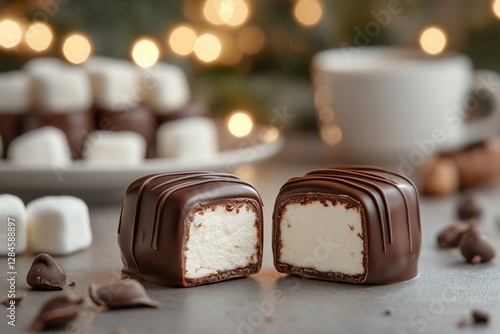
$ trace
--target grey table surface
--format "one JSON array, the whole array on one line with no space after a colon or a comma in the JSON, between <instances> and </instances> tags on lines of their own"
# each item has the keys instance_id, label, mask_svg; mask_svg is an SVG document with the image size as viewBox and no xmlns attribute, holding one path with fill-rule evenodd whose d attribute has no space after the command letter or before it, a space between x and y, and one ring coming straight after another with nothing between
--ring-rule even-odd
<instances>
[{"instance_id":1,"label":"grey table surface","mask_svg":"<svg viewBox=\"0 0 500 334\"><path fill-rule=\"evenodd\" d=\"M285 150L273 159L250 166L243 166L236 172L256 185L264 200L265 236L263 268L260 273L251 277L186 289L161 287L145 284L150 297L163 303L159 309L133 309L98 312L89 301L76 322L60 331L68 333L110 333L119 330L129 333L364 333L500 333L500 255L490 263L472 266L464 263L458 251L437 250L435 239L438 230L453 221L458 196L439 198L421 197L421 208L423 231L423 243L418 278L403 283L380 286L353 285L302 279L279 274L273 269L271 247L271 218L274 200L281 185L291 177L301 175L313 169L332 165L334 161L316 137L293 137L288 142ZM72 255L56 258L68 273L68 282L75 281L77 286L64 288L85 297L90 283L105 284L120 277L121 263L116 233L120 210L120 197L103 199L97 194L80 194L89 202L94 240L91 248ZM8 325L7 310L0 318L0 333L26 332L43 302L59 292L32 291L24 281L34 254L17 255L17 294L25 294L25 298L16 310L16 328ZM495 221L500 215L500 184L478 189L480 201L487 208L480 223L485 231L491 236L500 252L500 229ZM471 310L477 308L487 310L491 315L490 325L458 328L457 324L461 318L469 318ZM0 296L7 295L7 259L0 258ZM392 311L390 315L384 314L387 309Z\"/></svg>"}]
</instances>

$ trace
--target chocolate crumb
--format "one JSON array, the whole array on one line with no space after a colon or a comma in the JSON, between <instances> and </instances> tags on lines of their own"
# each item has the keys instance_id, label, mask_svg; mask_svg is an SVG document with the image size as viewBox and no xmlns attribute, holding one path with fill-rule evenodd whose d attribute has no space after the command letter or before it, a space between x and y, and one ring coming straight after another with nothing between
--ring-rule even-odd
<instances>
[{"instance_id":1,"label":"chocolate crumb","mask_svg":"<svg viewBox=\"0 0 500 334\"><path fill-rule=\"evenodd\" d=\"M391 308L386 308L384 311L384 315L387 316L393 315L392 314L393 312Z\"/></svg>"},{"instance_id":2,"label":"chocolate crumb","mask_svg":"<svg viewBox=\"0 0 500 334\"><path fill-rule=\"evenodd\" d=\"M271 316L269 316L265 318L266 322L273 322L274 320L275 319Z\"/></svg>"},{"instance_id":3,"label":"chocolate crumb","mask_svg":"<svg viewBox=\"0 0 500 334\"><path fill-rule=\"evenodd\" d=\"M76 282L73 281L69 283L69 286L72 287L76 286Z\"/></svg>"},{"instance_id":4,"label":"chocolate crumb","mask_svg":"<svg viewBox=\"0 0 500 334\"><path fill-rule=\"evenodd\" d=\"M454 223L446 227L438 234L437 241L439 248L451 248L458 247L461 239L465 233L469 230L470 226L461 222Z\"/></svg>"},{"instance_id":5,"label":"chocolate crumb","mask_svg":"<svg viewBox=\"0 0 500 334\"><path fill-rule=\"evenodd\" d=\"M474 321L474 324L488 324L490 320L490 314L487 312L483 310L475 309L476 310L472 310L472 317Z\"/></svg>"},{"instance_id":6,"label":"chocolate crumb","mask_svg":"<svg viewBox=\"0 0 500 334\"><path fill-rule=\"evenodd\" d=\"M457 324L457 327L462 328L468 327L470 325L470 321L466 318L464 317L460 319Z\"/></svg>"},{"instance_id":7,"label":"chocolate crumb","mask_svg":"<svg viewBox=\"0 0 500 334\"><path fill-rule=\"evenodd\" d=\"M470 229L463 236L459 244L461 252L466 261L472 264L475 264L487 262L491 260L495 257L496 253L495 248L492 243L486 235L482 233L477 225L474 221L470 221Z\"/></svg>"},{"instance_id":8,"label":"chocolate crumb","mask_svg":"<svg viewBox=\"0 0 500 334\"><path fill-rule=\"evenodd\" d=\"M67 276L65 270L49 255L45 253L41 253L35 257L26 278L27 284L35 289L42 290L62 290L66 283L66 278Z\"/></svg>"}]
</instances>

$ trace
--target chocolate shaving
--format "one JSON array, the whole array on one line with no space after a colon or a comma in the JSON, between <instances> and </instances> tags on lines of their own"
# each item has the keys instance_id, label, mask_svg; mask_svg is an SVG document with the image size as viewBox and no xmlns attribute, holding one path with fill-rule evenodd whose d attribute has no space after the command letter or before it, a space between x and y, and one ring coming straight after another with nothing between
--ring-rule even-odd
<instances>
[{"instance_id":1,"label":"chocolate shaving","mask_svg":"<svg viewBox=\"0 0 500 334\"><path fill-rule=\"evenodd\" d=\"M27 284L35 289L42 290L62 290L66 283L66 278L67 276L65 270L49 255L45 253L41 253L35 257L26 278Z\"/></svg>"},{"instance_id":2,"label":"chocolate shaving","mask_svg":"<svg viewBox=\"0 0 500 334\"><path fill-rule=\"evenodd\" d=\"M474 321L475 324L488 324L490 320L490 314L487 312L482 310L476 309L474 310L472 310L472 317Z\"/></svg>"},{"instance_id":3,"label":"chocolate shaving","mask_svg":"<svg viewBox=\"0 0 500 334\"><path fill-rule=\"evenodd\" d=\"M83 299L70 292L68 292L57 296L47 301L42 307L39 313L32 324L32 329L36 331L42 331L42 330L59 328L64 326L76 319L83 305Z\"/></svg>"},{"instance_id":4,"label":"chocolate shaving","mask_svg":"<svg viewBox=\"0 0 500 334\"><path fill-rule=\"evenodd\" d=\"M141 307L149 307L156 308L160 306L160 303L149 298L142 284L133 279L127 279L123 280L119 280L109 284L97 288L93 283L89 288L89 294L91 298L96 305L106 307L110 309Z\"/></svg>"}]
</instances>

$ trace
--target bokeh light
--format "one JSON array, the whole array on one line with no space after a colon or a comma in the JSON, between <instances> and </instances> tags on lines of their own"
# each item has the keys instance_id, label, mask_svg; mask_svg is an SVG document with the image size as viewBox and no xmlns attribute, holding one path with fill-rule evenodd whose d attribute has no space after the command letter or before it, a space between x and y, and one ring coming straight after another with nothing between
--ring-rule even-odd
<instances>
[{"instance_id":1,"label":"bokeh light","mask_svg":"<svg viewBox=\"0 0 500 334\"><path fill-rule=\"evenodd\" d=\"M248 54L254 54L260 51L263 47L265 43L265 36L261 29L257 27L249 26L242 29L238 36L238 40L237 40L239 48L244 52Z\"/></svg>"},{"instance_id":2,"label":"bokeh light","mask_svg":"<svg viewBox=\"0 0 500 334\"><path fill-rule=\"evenodd\" d=\"M67 37L64 41L62 50L65 57L70 63L76 64L80 64L86 61L89 57L91 53L92 49L91 43L87 37L82 34L78 33L74 33Z\"/></svg>"},{"instance_id":3,"label":"bokeh light","mask_svg":"<svg viewBox=\"0 0 500 334\"><path fill-rule=\"evenodd\" d=\"M341 129L338 125L334 124L329 124L321 127L320 134L325 143L329 145L333 146L339 143L342 139L342 131Z\"/></svg>"},{"instance_id":4,"label":"bokeh light","mask_svg":"<svg viewBox=\"0 0 500 334\"><path fill-rule=\"evenodd\" d=\"M425 52L429 54L434 55L441 53L445 49L447 42L447 38L445 32L441 29L437 27L428 27L424 29L420 36L420 43L421 47Z\"/></svg>"},{"instance_id":5,"label":"bokeh light","mask_svg":"<svg viewBox=\"0 0 500 334\"><path fill-rule=\"evenodd\" d=\"M203 14L206 20L215 25L227 24L233 26L238 26L244 23L248 19L250 11L248 4L245 0L206 0L203 9Z\"/></svg>"},{"instance_id":6,"label":"bokeh light","mask_svg":"<svg viewBox=\"0 0 500 334\"><path fill-rule=\"evenodd\" d=\"M172 30L169 39L169 44L171 48L176 54L184 56L189 54L193 52L195 43L197 38L195 31L187 26L181 25Z\"/></svg>"},{"instance_id":7,"label":"bokeh light","mask_svg":"<svg viewBox=\"0 0 500 334\"><path fill-rule=\"evenodd\" d=\"M492 7L493 13L494 13L496 17L500 19L500 0L493 0Z\"/></svg>"},{"instance_id":8,"label":"bokeh light","mask_svg":"<svg viewBox=\"0 0 500 334\"><path fill-rule=\"evenodd\" d=\"M312 26L318 23L321 19L323 15L323 8L321 4L318 0L298 0L295 4L293 11L295 19L301 24L305 26Z\"/></svg>"},{"instance_id":9,"label":"bokeh light","mask_svg":"<svg viewBox=\"0 0 500 334\"><path fill-rule=\"evenodd\" d=\"M217 61L224 65L231 66L238 64L241 60L243 56L243 52L241 50L238 46L236 40L232 36L228 35L219 36L219 40L224 47L219 56Z\"/></svg>"},{"instance_id":10,"label":"bokeh light","mask_svg":"<svg viewBox=\"0 0 500 334\"><path fill-rule=\"evenodd\" d=\"M32 23L28 28L26 32L25 39L27 45L34 51L41 52L49 48L53 40L53 33L51 28L45 23L41 22Z\"/></svg>"},{"instance_id":11,"label":"bokeh light","mask_svg":"<svg viewBox=\"0 0 500 334\"><path fill-rule=\"evenodd\" d=\"M222 47L221 43L217 37L211 34L204 34L199 36L196 41L194 47L194 51L197 57L201 60L205 62L211 62L217 59L221 53Z\"/></svg>"},{"instance_id":12,"label":"bokeh light","mask_svg":"<svg viewBox=\"0 0 500 334\"><path fill-rule=\"evenodd\" d=\"M319 109L318 113L318 117L320 121L324 123L328 123L333 122L335 118L335 114L333 109L330 107L323 107Z\"/></svg>"},{"instance_id":13,"label":"bokeh light","mask_svg":"<svg viewBox=\"0 0 500 334\"><path fill-rule=\"evenodd\" d=\"M260 139L265 142L274 142L279 138L280 132L277 128L273 127L271 127L265 131L260 133Z\"/></svg>"},{"instance_id":14,"label":"bokeh light","mask_svg":"<svg viewBox=\"0 0 500 334\"><path fill-rule=\"evenodd\" d=\"M8 19L0 21L0 46L4 48L12 48L18 45L22 38L23 34L23 30L21 26L18 22Z\"/></svg>"},{"instance_id":15,"label":"bokeh light","mask_svg":"<svg viewBox=\"0 0 500 334\"><path fill-rule=\"evenodd\" d=\"M244 0L240 0L236 1L232 0L225 0L222 1L230 4L227 6L232 6L232 10L229 10L226 12L231 14L229 15L223 15L224 11L223 10L224 6L221 6L220 14L225 23L232 26L239 26L243 24L247 20L249 16L249 8L247 4Z\"/></svg>"},{"instance_id":16,"label":"bokeh light","mask_svg":"<svg viewBox=\"0 0 500 334\"><path fill-rule=\"evenodd\" d=\"M253 123L252 119L249 114L243 111L235 111L229 116L228 121L228 128L231 134L237 137L243 137L248 135L251 131L253 127Z\"/></svg>"},{"instance_id":17,"label":"bokeh light","mask_svg":"<svg viewBox=\"0 0 500 334\"><path fill-rule=\"evenodd\" d=\"M131 55L134 62L141 67L146 68L153 66L158 60L160 55L159 48L155 42L151 39L147 38L141 38L135 42L133 46Z\"/></svg>"},{"instance_id":18,"label":"bokeh light","mask_svg":"<svg viewBox=\"0 0 500 334\"><path fill-rule=\"evenodd\" d=\"M224 21L221 16L219 10L220 4L223 0L207 0L204 5L203 8L203 14L206 20L215 25L220 25L224 23Z\"/></svg>"}]
</instances>

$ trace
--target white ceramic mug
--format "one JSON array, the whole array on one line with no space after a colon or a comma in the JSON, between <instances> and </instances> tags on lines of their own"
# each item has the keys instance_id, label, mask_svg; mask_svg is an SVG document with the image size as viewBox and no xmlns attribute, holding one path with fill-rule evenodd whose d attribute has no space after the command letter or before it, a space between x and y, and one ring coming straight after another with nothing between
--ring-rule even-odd
<instances>
[{"instance_id":1,"label":"white ceramic mug","mask_svg":"<svg viewBox=\"0 0 500 334\"><path fill-rule=\"evenodd\" d=\"M322 51L314 57L312 64L314 95L319 125L322 137L333 148L336 160L340 162L363 163L401 160L414 165L422 163L425 157L438 151L449 150L486 138L497 133L500 128L500 112L498 107L500 99L500 77L492 71L473 71L470 59L463 54L447 53L437 56L428 56L418 50L393 47L368 47L363 49L345 48ZM493 103L493 107L487 114L475 120L466 122L467 110L474 110L482 99ZM476 99L470 100L471 93Z\"/></svg>"}]
</instances>

